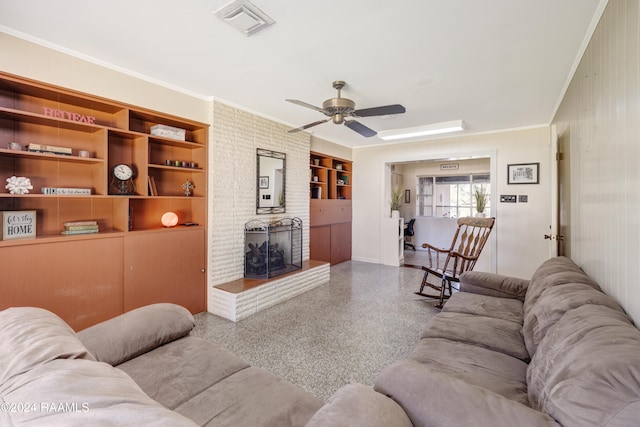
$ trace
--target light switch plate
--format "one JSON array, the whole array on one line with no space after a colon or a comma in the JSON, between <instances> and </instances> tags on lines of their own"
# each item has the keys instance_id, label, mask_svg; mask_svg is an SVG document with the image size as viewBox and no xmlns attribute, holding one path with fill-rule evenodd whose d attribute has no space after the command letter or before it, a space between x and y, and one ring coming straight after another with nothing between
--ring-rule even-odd
<instances>
[{"instance_id":1,"label":"light switch plate","mask_svg":"<svg viewBox=\"0 0 640 427\"><path fill-rule=\"evenodd\" d=\"M517 196L515 195L501 195L500 198L500 202L505 203L516 203L517 201Z\"/></svg>"}]
</instances>

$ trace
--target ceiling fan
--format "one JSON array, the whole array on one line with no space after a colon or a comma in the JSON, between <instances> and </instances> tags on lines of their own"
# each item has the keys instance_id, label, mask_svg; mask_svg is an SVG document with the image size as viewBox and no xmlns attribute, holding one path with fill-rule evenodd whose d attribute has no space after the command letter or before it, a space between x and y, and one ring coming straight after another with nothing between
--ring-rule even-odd
<instances>
[{"instance_id":1,"label":"ceiling fan","mask_svg":"<svg viewBox=\"0 0 640 427\"><path fill-rule=\"evenodd\" d=\"M297 132L331 121L336 124L343 124L361 135L365 137L370 137L375 136L377 132L355 120L349 120L346 118L356 118L387 115L400 114L406 111L402 105L397 104L356 110L354 101L341 97L341 89L347 84L343 81L334 81L332 87L338 91L336 98L331 98L324 101L321 108L302 101L290 99L286 99L286 101L308 108L318 111L329 117L328 119L318 121L287 131L290 133Z\"/></svg>"}]
</instances>

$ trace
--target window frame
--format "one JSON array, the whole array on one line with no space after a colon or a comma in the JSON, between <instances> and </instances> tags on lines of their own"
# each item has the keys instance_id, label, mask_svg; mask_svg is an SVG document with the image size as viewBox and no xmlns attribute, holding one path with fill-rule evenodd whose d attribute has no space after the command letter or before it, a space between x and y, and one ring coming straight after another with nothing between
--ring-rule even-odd
<instances>
[{"instance_id":1,"label":"window frame","mask_svg":"<svg viewBox=\"0 0 640 427\"><path fill-rule=\"evenodd\" d=\"M473 199L473 193L476 185L482 185L487 192L489 198L485 208L485 215L491 208L490 198L491 192L491 178L490 173L486 172L477 173L436 175L422 175L416 176L416 200L415 213L416 217L433 217L458 218L461 210L468 210L471 216L477 213ZM456 204L449 204L445 205L437 200L438 179L445 180L452 180L454 185L468 185L468 194L469 204L460 204L460 187L457 188L455 200ZM443 215L436 215L438 212L438 208L449 208L447 212ZM460 180L460 183L455 183L455 178L465 178ZM423 192L425 188L430 188L430 192ZM456 212L452 216L452 211Z\"/></svg>"}]
</instances>

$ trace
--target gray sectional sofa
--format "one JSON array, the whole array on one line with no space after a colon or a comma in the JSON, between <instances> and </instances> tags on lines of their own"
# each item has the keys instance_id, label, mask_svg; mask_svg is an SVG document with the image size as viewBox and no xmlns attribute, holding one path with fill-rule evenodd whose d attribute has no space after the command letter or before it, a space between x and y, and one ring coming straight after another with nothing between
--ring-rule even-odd
<instances>
[{"instance_id":1,"label":"gray sectional sofa","mask_svg":"<svg viewBox=\"0 0 640 427\"><path fill-rule=\"evenodd\" d=\"M252 367L233 354L210 342L188 335L195 323L192 316L185 308L170 304L157 304L137 309L89 328L77 334L57 316L43 309L23 307L3 310L0 316L0 426L216 426L303 426L323 402L291 383L259 368Z\"/></svg>"},{"instance_id":2,"label":"gray sectional sofa","mask_svg":"<svg viewBox=\"0 0 640 427\"><path fill-rule=\"evenodd\" d=\"M600 290L598 285L567 257L549 259L539 267L530 281L480 272L468 272L461 277L460 290L449 299L442 311L431 320L407 360L398 361L384 369L377 378L374 388L380 401L383 395L403 409L404 415L396 411L394 421L382 420L390 411L368 411L366 423L360 423L365 398L352 388L341 390L310 419L313 426L381 426L385 425L444 426L636 426L640 426L640 332L616 302Z\"/></svg>"},{"instance_id":3,"label":"gray sectional sofa","mask_svg":"<svg viewBox=\"0 0 640 427\"><path fill-rule=\"evenodd\" d=\"M338 390L325 404L294 385L259 368L251 367L225 349L190 335L194 318L183 308L169 304L158 304L135 310L77 333L51 312L34 308L12 308L0 312L0 426L84 426L121 425L186 426L199 425L240 426L378 427L465 426L640 426L640 332L618 304L570 260L559 256L543 263L529 281L480 272L468 272L461 277L461 289L450 298L441 312L430 321L408 359L391 364L380 373L373 388L351 383Z\"/></svg>"}]
</instances>

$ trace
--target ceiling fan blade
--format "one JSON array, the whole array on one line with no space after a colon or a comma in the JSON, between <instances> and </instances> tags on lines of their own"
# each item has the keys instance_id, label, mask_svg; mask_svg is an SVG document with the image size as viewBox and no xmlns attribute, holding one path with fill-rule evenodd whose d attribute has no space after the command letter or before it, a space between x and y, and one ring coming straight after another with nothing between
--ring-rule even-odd
<instances>
[{"instance_id":1,"label":"ceiling fan blade","mask_svg":"<svg viewBox=\"0 0 640 427\"><path fill-rule=\"evenodd\" d=\"M390 105L370 108L362 109L354 111L352 115L356 117L367 117L372 116L391 115L405 113L406 109L401 104L397 104Z\"/></svg>"},{"instance_id":2,"label":"ceiling fan blade","mask_svg":"<svg viewBox=\"0 0 640 427\"><path fill-rule=\"evenodd\" d=\"M377 132L358 122L354 120L349 120L351 121L345 121L344 124L348 127L361 135L365 137L371 137L377 135Z\"/></svg>"},{"instance_id":3,"label":"ceiling fan blade","mask_svg":"<svg viewBox=\"0 0 640 427\"><path fill-rule=\"evenodd\" d=\"M299 100L290 99L286 99L287 102L289 102L308 108L318 111L324 114L329 114L327 111L321 108Z\"/></svg>"},{"instance_id":4,"label":"ceiling fan blade","mask_svg":"<svg viewBox=\"0 0 640 427\"><path fill-rule=\"evenodd\" d=\"M317 121L294 129L289 130L288 133L293 133L301 131L307 129L311 127L325 123L330 120L332 119L330 117L329 119Z\"/></svg>"}]
</instances>

